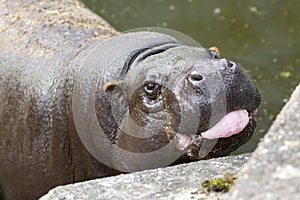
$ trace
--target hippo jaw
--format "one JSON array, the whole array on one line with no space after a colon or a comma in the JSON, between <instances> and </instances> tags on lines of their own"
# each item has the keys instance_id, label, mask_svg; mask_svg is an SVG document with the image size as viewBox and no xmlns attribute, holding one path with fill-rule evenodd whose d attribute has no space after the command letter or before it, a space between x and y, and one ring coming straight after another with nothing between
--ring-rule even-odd
<instances>
[{"instance_id":1,"label":"hippo jaw","mask_svg":"<svg viewBox=\"0 0 300 200\"><path fill-rule=\"evenodd\" d=\"M204 139L210 139L210 140L222 138L227 138L240 133L243 131L252 119L252 116L247 110L243 109L238 109L240 110L235 110L228 113L219 120L216 124L205 131L190 136L174 132L170 133L177 141L179 149L183 150L187 149L190 145L197 143L199 140ZM252 114L256 112L254 111L253 110Z\"/></svg>"},{"instance_id":2,"label":"hippo jaw","mask_svg":"<svg viewBox=\"0 0 300 200\"><path fill-rule=\"evenodd\" d=\"M256 125L255 116L256 110L252 112L247 111L243 109L231 111L227 114L215 125L207 130L203 132L192 135L187 135L174 132L172 134L174 137L174 141L179 149L186 152L177 162L185 162L193 160L206 159L217 157L225 156L238 148L245 143L250 139L252 135ZM205 142L208 143L207 149L201 147ZM233 121L238 118L237 122ZM234 128L229 127L234 125ZM241 116L241 118L237 117Z\"/></svg>"}]
</instances>

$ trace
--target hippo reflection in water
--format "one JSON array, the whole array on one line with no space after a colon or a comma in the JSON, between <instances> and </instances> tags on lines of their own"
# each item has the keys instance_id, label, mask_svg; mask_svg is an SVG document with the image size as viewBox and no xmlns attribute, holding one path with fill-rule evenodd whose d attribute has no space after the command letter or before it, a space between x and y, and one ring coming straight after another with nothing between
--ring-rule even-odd
<instances>
[{"instance_id":1,"label":"hippo reflection in water","mask_svg":"<svg viewBox=\"0 0 300 200\"><path fill-rule=\"evenodd\" d=\"M249 140L255 128L255 115L260 102L260 92L254 83L240 65L224 58L219 58L215 51L185 45L177 39L166 34L150 32L142 32L119 34L103 20L86 9L78 2L63 1L59 3L43 1L45 5L40 8L29 3L4 3L0 5L0 35L1 39L0 66L0 190L5 199L36 199L55 186L100 177L114 175L124 171L140 170L144 168L151 168L151 165L130 166L125 157L120 160L109 156L120 155L118 150L144 155L166 148L153 162L157 162L153 167L160 166L158 161L169 159L167 164L178 163L227 155ZM92 93L94 105L88 106L84 89L87 84L91 84L96 88ZM93 124L100 125L102 135L91 135L88 128ZM96 124L91 116L90 109L95 112ZM102 151L103 146L107 155L99 155L97 150ZM117 170L119 165L125 165L124 170ZM58 10L59 15L54 14L51 10ZM86 20L84 24L80 23L82 19ZM106 157L103 164L101 157Z\"/></svg>"}]
</instances>

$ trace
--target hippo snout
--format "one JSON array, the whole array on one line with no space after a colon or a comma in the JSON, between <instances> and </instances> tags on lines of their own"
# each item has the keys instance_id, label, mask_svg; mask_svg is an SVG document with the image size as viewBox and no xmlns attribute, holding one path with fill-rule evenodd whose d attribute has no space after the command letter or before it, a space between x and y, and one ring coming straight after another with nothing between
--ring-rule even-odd
<instances>
[{"instance_id":1,"label":"hippo snout","mask_svg":"<svg viewBox=\"0 0 300 200\"><path fill-rule=\"evenodd\" d=\"M221 75L226 89L226 93L227 111L230 111L240 109L245 109L249 112L253 112L260 105L261 99L261 94L258 88L247 72L242 68L240 64L234 62L226 59L220 59L222 60L224 68L219 71Z\"/></svg>"},{"instance_id":2,"label":"hippo snout","mask_svg":"<svg viewBox=\"0 0 300 200\"><path fill-rule=\"evenodd\" d=\"M179 145L179 149L183 149L186 153L181 159L185 160L198 159L204 159L226 155L239 147L250 139L256 126L255 116L261 100L261 94L257 86L248 73L244 70L240 64L225 58L197 57L190 57L197 49L182 47L179 47L170 49L161 55L155 55L155 62L152 56L151 62L155 68L160 67L159 59L165 59L170 55L185 58L183 62L175 60L172 64L171 72L167 73L169 77L160 80L174 80L166 86L177 96L172 98L168 95L162 98L169 102L177 102L179 105L173 103L168 106L177 111L171 114L177 123L173 123L171 129L174 136L175 143ZM184 122L189 125L185 126L178 125L183 117L189 118ZM178 74L178 70L180 74L171 79L169 74ZM187 109L185 113L186 116L182 116L183 109ZM150 66L148 60L144 60L145 63ZM181 110L180 112L175 108L179 106ZM203 148L203 146L211 146L211 148ZM162 91L162 95L169 94ZM170 100L175 97L177 100Z\"/></svg>"},{"instance_id":3,"label":"hippo snout","mask_svg":"<svg viewBox=\"0 0 300 200\"><path fill-rule=\"evenodd\" d=\"M198 99L194 106L199 107L200 115L198 134L194 142L188 149L185 159L198 158L209 158L217 156L223 156L233 151L249 140L252 135L256 125L255 115L257 114L257 109L261 101L261 94L258 88L247 72L239 64L228 59L212 59L196 61L191 72L189 74L187 80L191 85ZM200 148L204 143L213 144L210 153ZM224 138L221 134L226 135Z\"/></svg>"}]
</instances>

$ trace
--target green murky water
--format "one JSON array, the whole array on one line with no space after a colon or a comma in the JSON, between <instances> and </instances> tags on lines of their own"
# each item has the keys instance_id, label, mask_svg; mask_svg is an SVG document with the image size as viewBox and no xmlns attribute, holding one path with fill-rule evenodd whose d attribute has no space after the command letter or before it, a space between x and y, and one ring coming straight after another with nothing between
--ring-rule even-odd
<instances>
[{"instance_id":1,"label":"green murky water","mask_svg":"<svg viewBox=\"0 0 300 200\"><path fill-rule=\"evenodd\" d=\"M216 44L221 50L222 57L227 57L240 63L247 69L260 87L263 95L263 99L258 118L258 126L254 136L248 143L240 148L236 153L253 151L259 141L267 131L275 117L289 97L291 93L300 80L300 20L298 0L282 1L277 0L261 1L240 1L236 0L224 1L213 0L209 1L195 0L100 0L84 0L87 6L100 15L119 31L123 31L139 27L154 26L169 28L179 31L195 39L204 47L209 47Z\"/></svg>"}]
</instances>

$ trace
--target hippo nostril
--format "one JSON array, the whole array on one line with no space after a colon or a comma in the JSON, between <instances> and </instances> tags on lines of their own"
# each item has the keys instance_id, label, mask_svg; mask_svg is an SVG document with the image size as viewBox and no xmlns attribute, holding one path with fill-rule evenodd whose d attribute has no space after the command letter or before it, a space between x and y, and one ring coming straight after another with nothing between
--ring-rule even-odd
<instances>
[{"instance_id":1,"label":"hippo nostril","mask_svg":"<svg viewBox=\"0 0 300 200\"><path fill-rule=\"evenodd\" d=\"M201 75L197 74L198 75L191 75L191 80L195 81L199 81L203 80L203 77Z\"/></svg>"},{"instance_id":2,"label":"hippo nostril","mask_svg":"<svg viewBox=\"0 0 300 200\"><path fill-rule=\"evenodd\" d=\"M191 81L199 81L203 80L203 76L197 72L193 71L192 73L191 71L190 77L189 77Z\"/></svg>"},{"instance_id":3,"label":"hippo nostril","mask_svg":"<svg viewBox=\"0 0 300 200\"><path fill-rule=\"evenodd\" d=\"M231 68L235 67L236 64L234 62L228 61L228 67Z\"/></svg>"},{"instance_id":4,"label":"hippo nostril","mask_svg":"<svg viewBox=\"0 0 300 200\"><path fill-rule=\"evenodd\" d=\"M233 69L235 68L237 64L234 62L224 58L222 59L220 59L220 61L223 65L222 69L224 66L224 68L228 68Z\"/></svg>"}]
</instances>

